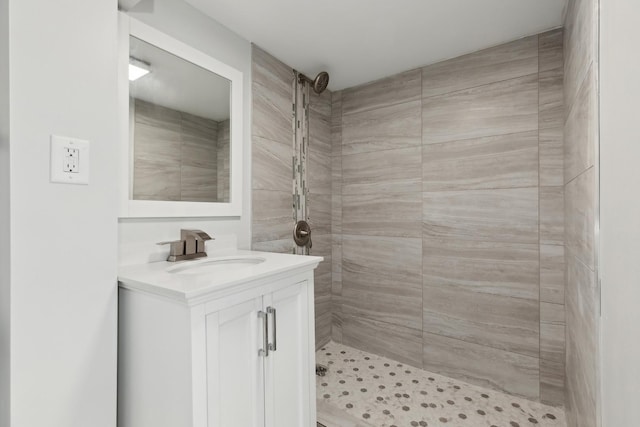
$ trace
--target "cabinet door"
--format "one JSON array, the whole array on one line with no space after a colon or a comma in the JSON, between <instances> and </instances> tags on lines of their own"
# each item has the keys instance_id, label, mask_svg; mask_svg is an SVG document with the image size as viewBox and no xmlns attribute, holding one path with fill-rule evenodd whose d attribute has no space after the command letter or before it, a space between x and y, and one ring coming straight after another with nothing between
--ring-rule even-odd
<instances>
[{"instance_id":1,"label":"cabinet door","mask_svg":"<svg viewBox=\"0 0 640 427\"><path fill-rule=\"evenodd\" d=\"M275 310L269 314L269 342L273 347L265 359L266 427L293 427L310 426L310 382L313 378L313 369L309 354L309 319L308 282L303 282L278 291L264 297L265 311Z\"/></svg>"},{"instance_id":2,"label":"cabinet door","mask_svg":"<svg viewBox=\"0 0 640 427\"><path fill-rule=\"evenodd\" d=\"M263 357L258 354L264 334L261 326L266 319L262 319L259 315L262 305L262 298L257 298L208 315L206 321L207 351L208 427L264 427L264 384L263 380L264 370Z\"/></svg>"}]
</instances>

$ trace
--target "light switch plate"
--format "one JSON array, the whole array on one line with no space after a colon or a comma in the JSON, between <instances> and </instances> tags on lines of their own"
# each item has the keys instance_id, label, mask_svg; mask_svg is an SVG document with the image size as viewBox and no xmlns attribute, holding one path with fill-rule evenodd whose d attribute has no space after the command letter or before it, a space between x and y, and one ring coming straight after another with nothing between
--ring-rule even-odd
<instances>
[{"instance_id":1,"label":"light switch plate","mask_svg":"<svg viewBox=\"0 0 640 427\"><path fill-rule=\"evenodd\" d=\"M50 177L51 182L73 184L80 184L85 185L89 184L89 170L90 166L89 145L89 141L55 135L51 135L51 154Z\"/></svg>"}]
</instances>

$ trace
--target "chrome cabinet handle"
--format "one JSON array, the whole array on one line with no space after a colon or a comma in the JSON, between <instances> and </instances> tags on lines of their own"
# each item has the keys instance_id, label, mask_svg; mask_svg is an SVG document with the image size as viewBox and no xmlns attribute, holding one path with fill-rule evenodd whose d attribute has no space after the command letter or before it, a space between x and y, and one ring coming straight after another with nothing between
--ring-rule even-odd
<instances>
[{"instance_id":1,"label":"chrome cabinet handle","mask_svg":"<svg viewBox=\"0 0 640 427\"><path fill-rule=\"evenodd\" d=\"M268 357L269 353L268 335L269 335L268 318L268 314L262 311L258 311L258 316L263 322L263 348L259 349L258 356Z\"/></svg>"},{"instance_id":2,"label":"chrome cabinet handle","mask_svg":"<svg viewBox=\"0 0 640 427\"><path fill-rule=\"evenodd\" d=\"M267 314L271 314L273 317L273 343L269 345L269 350L274 352L277 351L277 311L276 309L272 307L268 307L267 310Z\"/></svg>"}]
</instances>

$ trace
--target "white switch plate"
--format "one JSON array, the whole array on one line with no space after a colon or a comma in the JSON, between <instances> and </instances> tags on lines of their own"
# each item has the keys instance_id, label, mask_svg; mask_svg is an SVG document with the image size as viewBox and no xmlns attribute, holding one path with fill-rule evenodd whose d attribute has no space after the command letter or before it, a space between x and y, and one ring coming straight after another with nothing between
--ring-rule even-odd
<instances>
[{"instance_id":1,"label":"white switch plate","mask_svg":"<svg viewBox=\"0 0 640 427\"><path fill-rule=\"evenodd\" d=\"M51 135L51 154L50 177L51 182L73 184L81 184L85 185L89 184L89 169L90 165L89 158L89 141L55 135Z\"/></svg>"}]
</instances>

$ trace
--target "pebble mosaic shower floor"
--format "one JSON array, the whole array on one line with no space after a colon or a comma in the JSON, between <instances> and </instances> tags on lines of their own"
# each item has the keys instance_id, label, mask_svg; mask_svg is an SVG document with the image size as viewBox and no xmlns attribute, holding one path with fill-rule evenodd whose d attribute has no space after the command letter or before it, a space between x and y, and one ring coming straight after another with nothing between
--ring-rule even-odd
<instances>
[{"instance_id":1,"label":"pebble mosaic shower floor","mask_svg":"<svg viewBox=\"0 0 640 427\"><path fill-rule=\"evenodd\" d=\"M319 420L328 427L362 426L385 427L443 426L452 427L562 427L566 426L563 410L473 385L402 364L389 359L371 354L342 345L331 342L317 352L316 362L330 367L326 377L316 377ZM349 422L336 421L336 416L323 418L322 411L328 408L333 414L344 413ZM326 424L328 418L332 418L333 425Z\"/></svg>"}]
</instances>

